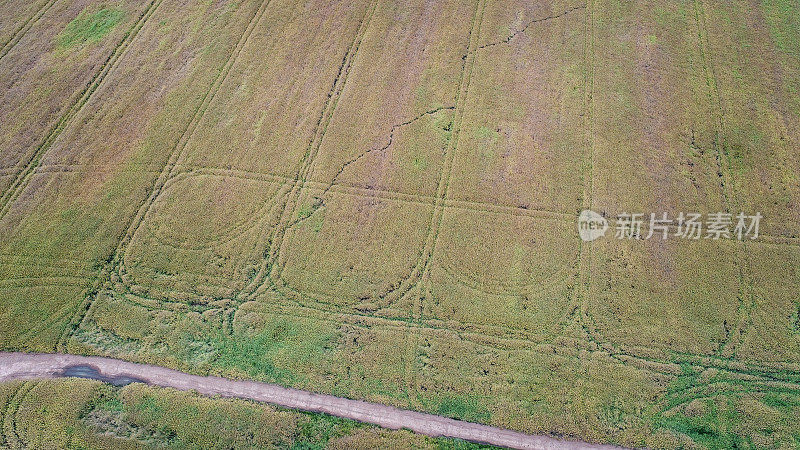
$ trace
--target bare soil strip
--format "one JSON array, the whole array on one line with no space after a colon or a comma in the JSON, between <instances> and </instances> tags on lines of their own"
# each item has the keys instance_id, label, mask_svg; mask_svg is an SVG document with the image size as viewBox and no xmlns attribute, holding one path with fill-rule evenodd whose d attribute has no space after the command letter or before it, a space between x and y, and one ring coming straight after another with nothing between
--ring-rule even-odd
<instances>
[{"instance_id":1,"label":"bare soil strip","mask_svg":"<svg viewBox=\"0 0 800 450\"><path fill-rule=\"evenodd\" d=\"M405 428L423 434L436 437L441 436L518 449L609 449L617 447L556 439L548 436L531 435L475 423L461 421L439 416L400 409L390 406L298 390L261 382L232 380L218 377L193 375L158 366L133 363L104 357L90 357L66 354L0 353L0 382L21 379L55 378L73 375L121 384L131 381L183 390L193 390L201 394L240 398L269 403L288 408L328 414L393 429Z\"/></svg>"}]
</instances>

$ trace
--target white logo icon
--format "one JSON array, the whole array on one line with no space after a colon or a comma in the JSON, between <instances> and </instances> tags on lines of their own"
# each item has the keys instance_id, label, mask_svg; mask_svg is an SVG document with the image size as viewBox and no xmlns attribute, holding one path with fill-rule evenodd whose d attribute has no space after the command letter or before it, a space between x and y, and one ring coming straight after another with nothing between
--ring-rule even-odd
<instances>
[{"instance_id":1,"label":"white logo icon","mask_svg":"<svg viewBox=\"0 0 800 450\"><path fill-rule=\"evenodd\" d=\"M609 224L606 218L596 212L589 210L583 210L580 214L578 220L578 229L581 240L589 242L604 236L609 227Z\"/></svg>"}]
</instances>

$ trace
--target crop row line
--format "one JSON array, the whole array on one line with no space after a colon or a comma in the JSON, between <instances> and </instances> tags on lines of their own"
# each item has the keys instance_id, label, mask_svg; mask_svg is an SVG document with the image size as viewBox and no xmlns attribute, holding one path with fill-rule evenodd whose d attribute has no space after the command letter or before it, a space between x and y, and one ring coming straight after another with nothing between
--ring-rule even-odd
<instances>
[{"instance_id":1,"label":"crop row line","mask_svg":"<svg viewBox=\"0 0 800 450\"><path fill-rule=\"evenodd\" d=\"M58 0L49 0L20 26L3 45L0 49L0 60L6 56L17 44L24 36Z\"/></svg>"},{"instance_id":2,"label":"crop row line","mask_svg":"<svg viewBox=\"0 0 800 450\"><path fill-rule=\"evenodd\" d=\"M314 197L322 197L323 193L332 192L367 198L374 198L418 204L424 206L435 206L436 196L344 182L327 182L307 180L302 182L306 188L322 190ZM442 200L445 207L451 207L469 211L504 214L516 216L570 221L575 222L578 212L572 213L547 209L497 203L491 203L461 198L446 198ZM185 165L180 163L176 165L181 175L192 176L207 175L270 183L293 184L298 181L298 178L267 172L257 172L235 169ZM793 235L778 235L760 232L759 239L768 239L770 244L800 245L800 237ZM60 172L66 172L71 165L49 165L41 165L36 171L50 167L61 168ZM788 227L795 226L796 222L769 222L770 225ZM669 233L673 234L678 231L678 224L665 225ZM642 227L643 234L648 231L649 218L645 217ZM591 185L591 179L583 175L586 184ZM736 237L731 237L721 239L732 240ZM160 174L160 169L151 171ZM743 242L762 242L745 240ZM296 220L293 225L300 221Z\"/></svg>"},{"instance_id":3,"label":"crop row line","mask_svg":"<svg viewBox=\"0 0 800 450\"><path fill-rule=\"evenodd\" d=\"M9 211L15 199L20 195L27 185L45 154L64 130L89 101L121 58L146 22L160 5L162 0L152 0L131 28L125 34L106 60L78 96L76 100L52 127L44 141L33 151L21 172L16 175L14 180L0 198L0 220Z\"/></svg>"},{"instance_id":4,"label":"crop row line","mask_svg":"<svg viewBox=\"0 0 800 450\"><path fill-rule=\"evenodd\" d=\"M215 167L185 165L180 163L175 166L188 176L206 175L270 183L276 183L292 185L298 181L302 182L305 188L318 189L322 192L314 196L321 197L327 191L367 197L377 197L382 199L403 201L432 207L436 202L436 197L432 195L395 190L340 181L328 182L309 180L302 180L294 177L268 172L257 172L244 170ZM461 198L448 198L441 201L447 204L465 209L481 212L506 211L514 212L518 215L542 216L556 218L573 219L577 217L577 212L571 213L547 209L497 203L492 203ZM68 171L67 166L57 166L62 168L61 172ZM470 208L471 204L478 208Z\"/></svg>"},{"instance_id":5,"label":"crop row line","mask_svg":"<svg viewBox=\"0 0 800 450\"><path fill-rule=\"evenodd\" d=\"M62 334L69 327L70 321L74 312L75 306L66 302L61 308L51 314L45 319L36 322L15 337L16 347L21 345L23 349L27 349L26 344L31 341L36 341L45 331L53 329L60 329ZM79 288L83 288L80 294L76 296L77 303L81 301L88 288L86 284L80 285L73 285L67 287ZM66 285L58 284L43 284L35 287L45 287L64 288Z\"/></svg>"},{"instance_id":6,"label":"crop row line","mask_svg":"<svg viewBox=\"0 0 800 450\"><path fill-rule=\"evenodd\" d=\"M176 163L203 115L229 73L237 58L270 2L270 0L263 0L260 6L254 13L225 63L205 93L191 120L183 130L159 176L150 187L150 194L144 201L135 215L131 217L123 234L120 239L114 252L98 274L96 283L97 287L90 292L83 303L79 306L71 323L63 335L58 345L62 348L66 346L69 338L75 331L86 316L102 285L108 283L110 274L119 263L126 247L141 224L164 185L174 173Z\"/></svg>"},{"instance_id":7,"label":"crop row line","mask_svg":"<svg viewBox=\"0 0 800 450\"><path fill-rule=\"evenodd\" d=\"M308 188L366 198L374 198L418 204L422 206L434 206L436 199L433 195L414 193L344 182L334 183L308 180L303 183ZM450 207L468 211L494 213L515 216L569 221L574 222L578 215L560 211L546 209L454 198L447 198L443 200L445 208ZM298 179L283 175L265 172L254 172L232 169L178 165L182 170L182 174L193 176L207 175L271 183L292 184ZM800 246L800 238L794 235L769 234L761 232L757 241L744 240L745 243L765 243L777 245ZM673 234L678 231L678 224L665 225L669 233ZM793 222L778 223L770 221L770 225L789 227L797 224ZM647 217L642 226L643 236L649 231ZM722 240L733 240L738 238L731 236ZM39 166L37 171L50 166L50 165ZM591 180L587 179L586 184L590 184ZM154 174L161 171L153 170ZM295 220L294 226L300 220ZM322 193L315 196L321 197Z\"/></svg>"},{"instance_id":8,"label":"crop row line","mask_svg":"<svg viewBox=\"0 0 800 450\"><path fill-rule=\"evenodd\" d=\"M12 448L27 448L27 445L20 435L17 426L17 417L18 411L29 394L38 383L37 381L26 381L21 384L8 399L3 416L2 433L5 438L5 444Z\"/></svg>"},{"instance_id":9,"label":"crop row line","mask_svg":"<svg viewBox=\"0 0 800 450\"><path fill-rule=\"evenodd\" d=\"M365 10L352 41L345 52L320 113L299 168L296 175L294 185L287 196L280 215L278 224L270 238L264 259L252 279L238 295L242 297L247 297L255 293L265 280L272 276L277 269L277 277L282 269L277 263L284 246L287 232L299 205L303 188L312 168L326 133L329 124L335 113L340 96L348 80L350 71L355 61L364 38L377 8L377 1L373 1Z\"/></svg>"},{"instance_id":10,"label":"crop row line","mask_svg":"<svg viewBox=\"0 0 800 450\"><path fill-rule=\"evenodd\" d=\"M30 286L84 286L86 283L86 279L81 277L75 276L62 275L62 276L28 277L29 276L15 277L6 277L0 278L0 288L14 287L17 286L21 287ZM35 284L31 284L31 282L35 282Z\"/></svg>"}]
</instances>

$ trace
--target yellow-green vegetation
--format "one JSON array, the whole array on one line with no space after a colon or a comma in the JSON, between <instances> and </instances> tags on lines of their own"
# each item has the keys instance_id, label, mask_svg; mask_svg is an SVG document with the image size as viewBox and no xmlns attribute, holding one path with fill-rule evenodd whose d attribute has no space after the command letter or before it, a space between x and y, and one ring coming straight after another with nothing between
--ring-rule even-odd
<instances>
[{"instance_id":1,"label":"yellow-green vegetation","mask_svg":"<svg viewBox=\"0 0 800 450\"><path fill-rule=\"evenodd\" d=\"M490 447L455 440L422 436L403 430L383 430L356 422L324 415L293 411L242 400L203 397L196 394L135 384L117 388L94 381L70 379L0 383L0 445L11 448L130 449L162 448L199 449L291 448L296 450L329 449L368 449L388 446L444 450L476 450Z\"/></svg>"},{"instance_id":2,"label":"yellow-green vegetation","mask_svg":"<svg viewBox=\"0 0 800 450\"><path fill-rule=\"evenodd\" d=\"M195 373L254 379L404 407L523 431L640 447L791 447L800 445L800 237L800 8L793 0L386 1L198 0L10 0L0 5L0 319L0 349L100 354L164 365ZM575 216L586 207L612 217L623 213L762 212L761 237L756 240L579 240ZM158 402L176 395L199 412L219 402L131 387L120 390L82 383L70 400L109 412L116 431L178 445L203 428ZM349 431L326 441L329 447L426 445L419 437L273 411L240 401L217 407L236 419L272 420L294 440L306 422ZM76 439L116 439L87 429L86 410L63 405ZM219 439L285 439L230 431ZM37 434L64 438L69 426ZM149 402L163 407L160 412L133 408Z\"/></svg>"}]
</instances>

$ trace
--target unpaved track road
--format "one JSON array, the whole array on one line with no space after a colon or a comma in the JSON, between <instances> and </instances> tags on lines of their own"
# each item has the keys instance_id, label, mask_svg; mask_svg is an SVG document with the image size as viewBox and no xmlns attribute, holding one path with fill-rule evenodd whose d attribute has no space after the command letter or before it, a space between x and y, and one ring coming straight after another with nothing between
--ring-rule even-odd
<instances>
[{"instance_id":1,"label":"unpaved track road","mask_svg":"<svg viewBox=\"0 0 800 450\"><path fill-rule=\"evenodd\" d=\"M104 379L133 378L157 386L196 391L201 394L241 398L274 404L288 408L328 414L393 429L407 428L415 432L431 436L442 436L519 449L609 449L617 447L559 440L551 437L531 435L479 424L461 421L434 415L399 409L390 406L298 390L261 382L232 380L218 377L193 375L158 366L133 363L104 357L92 357L64 354L0 353L0 382L21 379L52 378L61 377L66 369L76 366L90 366L99 371Z\"/></svg>"}]
</instances>

